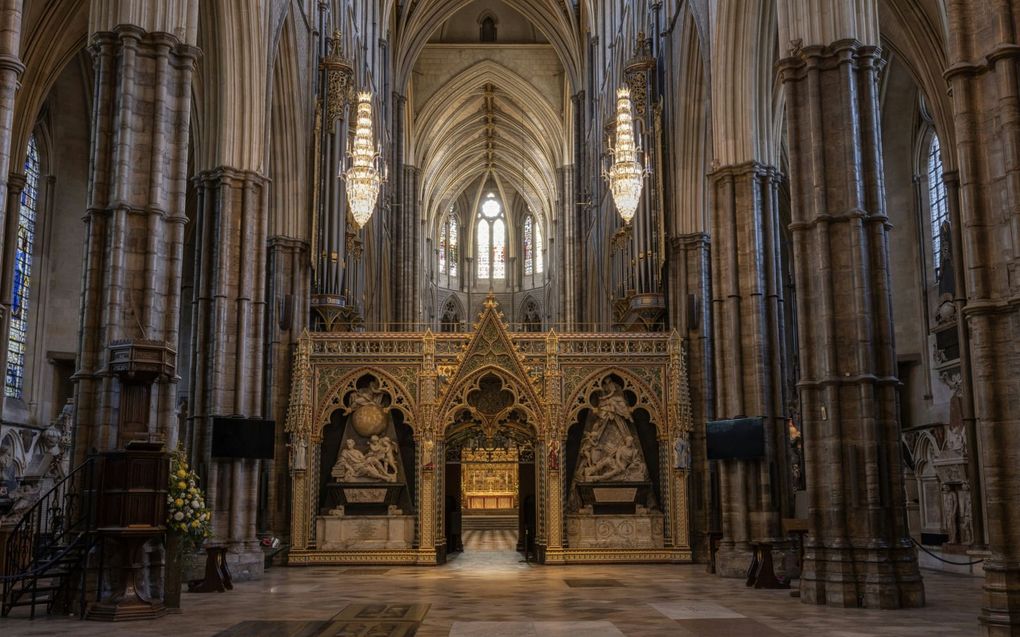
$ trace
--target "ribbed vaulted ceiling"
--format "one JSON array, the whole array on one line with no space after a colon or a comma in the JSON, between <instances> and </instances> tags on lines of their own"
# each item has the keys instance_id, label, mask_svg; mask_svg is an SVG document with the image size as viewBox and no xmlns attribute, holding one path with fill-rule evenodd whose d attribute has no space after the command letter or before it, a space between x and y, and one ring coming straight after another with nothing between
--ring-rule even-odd
<instances>
[{"instance_id":1,"label":"ribbed vaulted ceiling","mask_svg":"<svg viewBox=\"0 0 1020 637\"><path fill-rule=\"evenodd\" d=\"M418 114L415 130L416 152L421 170L420 184L424 208L430 216L445 209L470 184L491 173L514 188L537 213L551 213L556 185L556 170L562 163L561 151L564 135L561 119L547 99L529 82L511 70L491 61L482 61L451 79L431 97Z\"/></svg>"},{"instance_id":2,"label":"ribbed vaulted ceiling","mask_svg":"<svg viewBox=\"0 0 1020 637\"><path fill-rule=\"evenodd\" d=\"M568 144L565 122L570 121L559 104L563 94L572 94L580 84L581 42L574 0L502 0L506 7L530 23L548 42L562 66L562 87L538 87L525 68L509 68L491 59L481 59L470 67L451 70L451 77L440 78L439 87L411 114L408 130L408 158L420 168L419 189L423 212L430 225L457 198L475 195L466 191L492 178L518 194L534 212L551 219L558 187L558 170L564 163L564 149ZM391 36L395 55L394 84L398 91L415 92L413 73L424 48L449 19L471 6L474 0L422 0L399 3L385 0L386 16L391 21Z\"/></svg>"},{"instance_id":3,"label":"ribbed vaulted ceiling","mask_svg":"<svg viewBox=\"0 0 1020 637\"><path fill-rule=\"evenodd\" d=\"M395 45L395 61L396 83L397 88L406 86L418 56L430 37L441 25L458 11L471 4L473 0L420 0L404 2L396 22ZM529 20L552 44L560 58L572 86L576 88L580 87L582 36L577 27L574 0L503 0L506 4ZM397 0L383 0L387 10L383 15L391 15Z\"/></svg>"}]
</instances>

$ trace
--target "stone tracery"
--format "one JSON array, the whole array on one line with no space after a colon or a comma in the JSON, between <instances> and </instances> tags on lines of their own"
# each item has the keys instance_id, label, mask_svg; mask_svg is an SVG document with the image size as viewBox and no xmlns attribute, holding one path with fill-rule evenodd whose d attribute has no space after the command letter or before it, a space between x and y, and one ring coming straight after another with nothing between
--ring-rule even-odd
<instances>
[{"instance_id":1,"label":"stone tracery","mask_svg":"<svg viewBox=\"0 0 1020 637\"><path fill-rule=\"evenodd\" d=\"M507 437L517 449L533 450L548 498L560 488L551 486L562 476L561 454L565 444L564 416L576 418L576 413L558 409L564 389L556 385L541 387L536 378L551 379L560 367L584 369L589 394L605 413L605 435L619 437L617 426L634 432L629 420L633 405L657 416L661 411L647 389L621 368L598 360L608 354L619 362L619 352L630 349L659 387L666 387L670 358L669 337L659 336L623 340L604 334L598 338L609 346L573 347L586 341L583 335L510 334L491 297L473 332L466 335L430 333L388 337L394 346L376 349L377 360L368 367L333 355L356 345L364 336L307 335L295 367L304 370L297 384L310 386L312 402L347 415L351 422L343 449L337 449L337 459L323 458L304 471L291 466L296 495L292 524L299 529L307 528L309 535L298 535L293 560L320 563L324 560L372 561L381 549L328 540L326 552L310 545L315 520L321 520L319 533L341 533L329 530L330 516L349 516L351 507L335 508L325 517L315 514L310 486L318 483L320 471L330 472L344 485L385 483L389 477L380 454L373 461L371 441L353 437L353 421L361 408L373 413L391 407L405 413L415 436L418 532L413 544L401 544L388 558L416 562L443 559L428 547L443 527L441 514L427 494L438 487L434 474L447 457L445 449L461 448L467 443L481 448ZM625 546L600 544L604 559L627 559L635 554L647 559L685 559L689 540L686 528L672 528L671 544L664 545L663 513L652 519L660 539L641 544L630 553ZM386 369L393 364L417 366L419 378L429 378L431 366L451 365L442 388L421 386L417 401L399 401L391 391L397 388ZM541 542L546 561L570 561L572 550L562 547L567 534L552 502L540 504L546 531L557 534ZM608 475L598 482L650 478L634 439L631 447L624 443L598 471L603 472L615 463L625 466L620 475ZM286 426L293 437L307 439L312 446L322 444L321 428L302 427L300 411L294 411ZM671 493L683 493L687 486L663 466L661 479ZM683 431L682 423L662 424L656 438ZM682 500L668 499L662 505L678 519ZM341 377L341 382L312 382L313 378L325 374ZM525 341L545 344L535 355L522 353L536 348L520 346ZM426 344L423 348L395 346L401 340ZM315 391L330 391L332 398L319 399ZM437 347L439 342L461 343L460 347ZM389 350L407 353L387 361ZM555 352L564 341L570 345L561 354ZM635 341L643 346L622 346Z\"/></svg>"},{"instance_id":2,"label":"stone tracery","mask_svg":"<svg viewBox=\"0 0 1020 637\"><path fill-rule=\"evenodd\" d=\"M315 549L319 478L404 484L419 525L397 559L427 562L443 531L437 474L456 443L509 437L528 448L545 491L539 523L547 562L581 559L567 531L572 482L659 481L664 559L710 559L709 532L722 532L715 568L723 576L742 573L754 545L784 537L783 520L809 520L804 599L838 605L911 606L923 600L909 537L938 557L987 559L986 629L1002 632L1014 605L1004 583L1016 578L1016 441L1008 437L1015 351L1008 186L1018 161L1010 122L1016 7L914 0L865 0L822 9L787 0L738 3L657 1L447 0L300 3L172 0L158 13L121 0L12 2L2 14L0 58L0 205L6 207L0 292L10 292L15 238L10 219L25 184L13 159L38 135L45 181L39 218L51 231L37 252L40 293L26 358L26 400L6 400L0 432L0 468L17 490L35 451L55 448L45 430L74 385L77 461L91 448L114 448L136 433L186 445L209 488L215 534L253 575L262 569L253 529L274 531ZM639 139L654 170L634 223L620 228L600 180L615 87L627 83L633 91ZM339 170L351 131L350 90L374 91L379 151L391 171L372 222L361 231L348 222ZM208 456L213 419L224 414L289 421L275 441L276 463L224 461ZM760 461L708 461L707 421L762 416L767 454ZM480 280L472 219L488 192L498 193L506 219L505 276ZM104 366L124 346L161 348L162 373L145 387L144 409ZM454 206L461 215L456 276L437 253L443 223ZM470 326L490 291L515 332L507 345L491 325ZM594 523L591 538L634 538L634 519ZM541 270L528 255L523 228L532 217L547 249ZM56 325L79 292L84 298L78 332ZM81 213L87 206L86 261L72 266L63 255L81 252ZM353 434L325 456L323 444L349 421ZM284 472L306 517L290 517ZM918 149L942 171L917 168ZM634 340L602 333L608 330L637 330ZM899 466L901 440L910 450L908 468Z\"/></svg>"}]
</instances>

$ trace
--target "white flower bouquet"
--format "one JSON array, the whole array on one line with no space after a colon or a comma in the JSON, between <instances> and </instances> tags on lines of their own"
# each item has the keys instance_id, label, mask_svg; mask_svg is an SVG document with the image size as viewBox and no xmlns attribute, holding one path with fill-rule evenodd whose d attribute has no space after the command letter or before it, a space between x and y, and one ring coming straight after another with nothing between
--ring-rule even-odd
<instances>
[{"instance_id":1,"label":"white flower bouquet","mask_svg":"<svg viewBox=\"0 0 1020 637\"><path fill-rule=\"evenodd\" d=\"M167 529L186 542L198 545L210 535L211 514L206 507L204 494L198 485L198 476L189 468L183 449L178 448L171 456L169 484L167 499Z\"/></svg>"}]
</instances>

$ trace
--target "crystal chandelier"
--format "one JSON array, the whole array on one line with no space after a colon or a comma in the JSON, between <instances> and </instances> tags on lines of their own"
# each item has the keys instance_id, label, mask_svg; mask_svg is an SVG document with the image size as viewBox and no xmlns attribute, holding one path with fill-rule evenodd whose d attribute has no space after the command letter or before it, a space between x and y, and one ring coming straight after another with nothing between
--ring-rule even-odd
<instances>
[{"instance_id":1,"label":"crystal chandelier","mask_svg":"<svg viewBox=\"0 0 1020 637\"><path fill-rule=\"evenodd\" d=\"M357 118L355 136L349 152L350 166L341 176L345 180L348 200L354 220L359 229L367 224L373 213L377 202L381 184L385 178L381 166L380 153L374 148L372 113L372 94L367 92L359 92L358 98Z\"/></svg>"},{"instance_id":2,"label":"crystal chandelier","mask_svg":"<svg viewBox=\"0 0 1020 637\"><path fill-rule=\"evenodd\" d=\"M635 215L642 191L643 180L648 171L643 167L635 141L630 91L628 88L620 88L617 92L616 143L610 150L614 161L605 173L618 211L625 223L629 224Z\"/></svg>"}]
</instances>

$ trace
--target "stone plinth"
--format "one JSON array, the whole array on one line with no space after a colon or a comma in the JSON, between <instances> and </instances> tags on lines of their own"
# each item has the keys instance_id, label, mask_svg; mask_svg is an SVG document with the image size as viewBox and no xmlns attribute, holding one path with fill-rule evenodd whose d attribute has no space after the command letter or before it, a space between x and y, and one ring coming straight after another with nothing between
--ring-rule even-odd
<instances>
[{"instance_id":1,"label":"stone plinth","mask_svg":"<svg viewBox=\"0 0 1020 637\"><path fill-rule=\"evenodd\" d=\"M664 515L658 512L642 512L644 513L614 515L610 514L594 514L584 513L568 514L567 519L568 542L571 548L617 548L621 549L640 548L662 548L664 544Z\"/></svg>"},{"instance_id":2,"label":"stone plinth","mask_svg":"<svg viewBox=\"0 0 1020 637\"><path fill-rule=\"evenodd\" d=\"M320 516L316 518L316 533L319 548L325 550L369 550L392 549L411 549L413 544L415 519L413 515L388 514L390 515L368 515L362 516L350 515Z\"/></svg>"}]
</instances>

